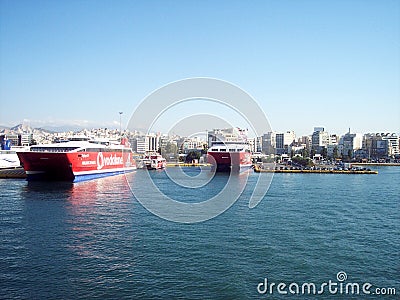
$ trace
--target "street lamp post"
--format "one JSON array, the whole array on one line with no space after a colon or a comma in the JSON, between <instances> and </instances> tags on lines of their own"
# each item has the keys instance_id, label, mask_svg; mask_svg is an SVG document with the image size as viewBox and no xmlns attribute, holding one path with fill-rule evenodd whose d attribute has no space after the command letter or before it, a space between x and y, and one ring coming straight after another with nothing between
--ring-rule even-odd
<instances>
[{"instance_id":1,"label":"street lamp post","mask_svg":"<svg viewBox=\"0 0 400 300\"><path fill-rule=\"evenodd\" d=\"M120 127L119 132L120 130L120 136L121 134L121 126L122 128L121 123L122 125L121 121L121 117L123 113L124 112L119 112L120 118Z\"/></svg>"}]
</instances>

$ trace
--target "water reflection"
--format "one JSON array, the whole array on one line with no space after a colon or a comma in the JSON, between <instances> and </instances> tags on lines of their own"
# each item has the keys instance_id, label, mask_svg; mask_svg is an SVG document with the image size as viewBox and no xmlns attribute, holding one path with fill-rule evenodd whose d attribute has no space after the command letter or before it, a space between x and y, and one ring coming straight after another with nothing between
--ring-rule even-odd
<instances>
[{"instance_id":1,"label":"water reflection","mask_svg":"<svg viewBox=\"0 0 400 300\"><path fill-rule=\"evenodd\" d=\"M68 222L70 229L69 249L79 256L89 258L107 258L109 255L100 254L104 248L104 244L116 238L119 230L124 228L127 220L127 213L130 209L131 195L125 176L120 175L89 181L74 184L73 188L69 194L67 210L69 215Z\"/></svg>"},{"instance_id":2,"label":"water reflection","mask_svg":"<svg viewBox=\"0 0 400 300\"><path fill-rule=\"evenodd\" d=\"M35 200L51 200L55 201L66 200L74 187L73 183L65 182L28 181L26 185L22 189L22 195L24 199Z\"/></svg>"}]
</instances>

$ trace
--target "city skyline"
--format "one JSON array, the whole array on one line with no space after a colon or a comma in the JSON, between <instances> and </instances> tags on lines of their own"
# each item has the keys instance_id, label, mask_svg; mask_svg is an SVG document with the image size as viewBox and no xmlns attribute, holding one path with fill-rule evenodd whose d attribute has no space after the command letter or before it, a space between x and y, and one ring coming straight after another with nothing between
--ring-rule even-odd
<instances>
[{"instance_id":1,"label":"city skyline","mask_svg":"<svg viewBox=\"0 0 400 300\"><path fill-rule=\"evenodd\" d=\"M121 129L99 129L83 130L74 133L68 132L53 133L39 129L33 130L26 126L19 126L9 131L0 130L0 143L5 151L7 147L14 146L24 147L32 145L58 143L69 140L73 136L81 138L85 137L94 141L99 140L119 144L120 140L128 140L133 151L138 154L158 152L167 156L175 159L179 148L182 154L192 151L204 153L205 149L210 147L216 142L239 143L242 147L245 140L249 151L260 157L260 155L287 158L295 156L310 157L320 160L321 157L326 158L369 159L373 158L378 159L398 159L400 154L399 146L400 142L398 133L349 133L342 135L327 132L323 127L315 127L312 135L297 137L294 131L278 132L268 132L256 137L247 136L248 130L236 128L215 129L204 132L200 135L184 136L157 133L124 132L124 139L121 139ZM173 155L168 156L168 151L172 151Z\"/></svg>"},{"instance_id":2,"label":"city skyline","mask_svg":"<svg viewBox=\"0 0 400 300\"><path fill-rule=\"evenodd\" d=\"M265 113L274 131L294 130L299 136L309 134L315 126L324 126L328 132L343 134L351 128L352 132L400 132L400 3L396 1L349 1L344 2L294 1L221 2L205 2L201 4L181 1L167 2L155 1L139 2L121 1L116 5L106 1L62 2L1 1L0 6L0 125L11 127L26 119L32 124L60 126L67 125L98 127L119 127L119 111L123 111L122 124L127 124L131 115L142 99L158 88L176 80L193 77L205 77L218 78L235 84L253 96Z\"/></svg>"},{"instance_id":3,"label":"city skyline","mask_svg":"<svg viewBox=\"0 0 400 300\"><path fill-rule=\"evenodd\" d=\"M279 131L280 130L263 131L260 135L256 136L252 135L250 129L237 126L229 126L230 124L223 122L219 123L228 126L210 127L206 128L202 131L192 134L186 134L179 130L185 130L184 125L188 125L184 122L182 126L173 127L176 130L167 132L161 131L154 131L144 132L135 130L131 130L128 128L124 128L120 129L119 123L109 127L91 127L71 126L70 128L58 127L40 127L42 126L35 127L31 126L29 122L23 122L10 127L0 125L0 133L7 134L7 130L13 134L22 133L28 133L34 130L45 131L54 134L66 134L70 132L78 133L79 132L98 130L102 131L107 130L114 132L119 132L123 133L125 132L134 133L138 135L149 135L178 136L185 138L205 136L208 132L215 130L222 130L235 128L240 130L242 129L247 130L247 136L252 139L270 133L283 134L287 133L294 134L295 138L307 137L311 137L315 132L322 131L334 136L341 137L349 133L366 135L371 134L396 134L400 136L399 132L384 130L375 130L367 132L354 132L350 126L345 132L337 132L330 130L324 126L314 126L308 133L302 134L298 133L295 129L291 128ZM53 129L59 129L57 130L51 130Z\"/></svg>"}]
</instances>

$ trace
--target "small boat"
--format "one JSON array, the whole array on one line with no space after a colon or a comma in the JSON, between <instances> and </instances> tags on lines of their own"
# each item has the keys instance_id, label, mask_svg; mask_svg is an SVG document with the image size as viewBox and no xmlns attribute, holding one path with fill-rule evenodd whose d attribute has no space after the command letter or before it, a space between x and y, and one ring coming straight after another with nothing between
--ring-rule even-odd
<instances>
[{"instance_id":1,"label":"small boat","mask_svg":"<svg viewBox=\"0 0 400 300\"><path fill-rule=\"evenodd\" d=\"M149 154L151 155L146 155L144 159L143 160L143 166L149 170L162 169L166 168L166 159L161 156L162 155L156 154Z\"/></svg>"}]
</instances>

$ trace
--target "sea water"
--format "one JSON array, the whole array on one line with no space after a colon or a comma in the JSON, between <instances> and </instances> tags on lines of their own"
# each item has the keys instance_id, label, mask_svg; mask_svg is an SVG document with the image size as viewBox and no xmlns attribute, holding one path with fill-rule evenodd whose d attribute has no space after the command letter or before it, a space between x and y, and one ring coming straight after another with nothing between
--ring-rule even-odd
<instances>
[{"instance_id":1,"label":"sea water","mask_svg":"<svg viewBox=\"0 0 400 300\"><path fill-rule=\"evenodd\" d=\"M142 206L131 191L148 188L143 181L144 170L139 170L126 176L122 175L73 184L65 183L28 182L24 180L0 179L0 299L259 299L299 298L304 299L380 299L396 299L400 292L400 184L400 167L380 167L378 175L320 174L275 174L268 193L255 208L250 209L248 203L255 183L262 174L250 173L246 175L246 186L237 201L223 213L207 221L191 224L171 222L154 215ZM151 171L150 176L161 192L178 201L201 202L218 193L228 180L229 174L219 174L202 188L184 188L171 181L166 171ZM368 296L346 294L345 283L370 284ZM376 293L376 288L395 288L397 296L379 297ZM195 182L197 175L195 169L189 169L179 175ZM306 287L302 289L303 283L313 283L316 287L315 295ZM178 168L170 168L167 172L178 172Z\"/></svg>"}]
</instances>

